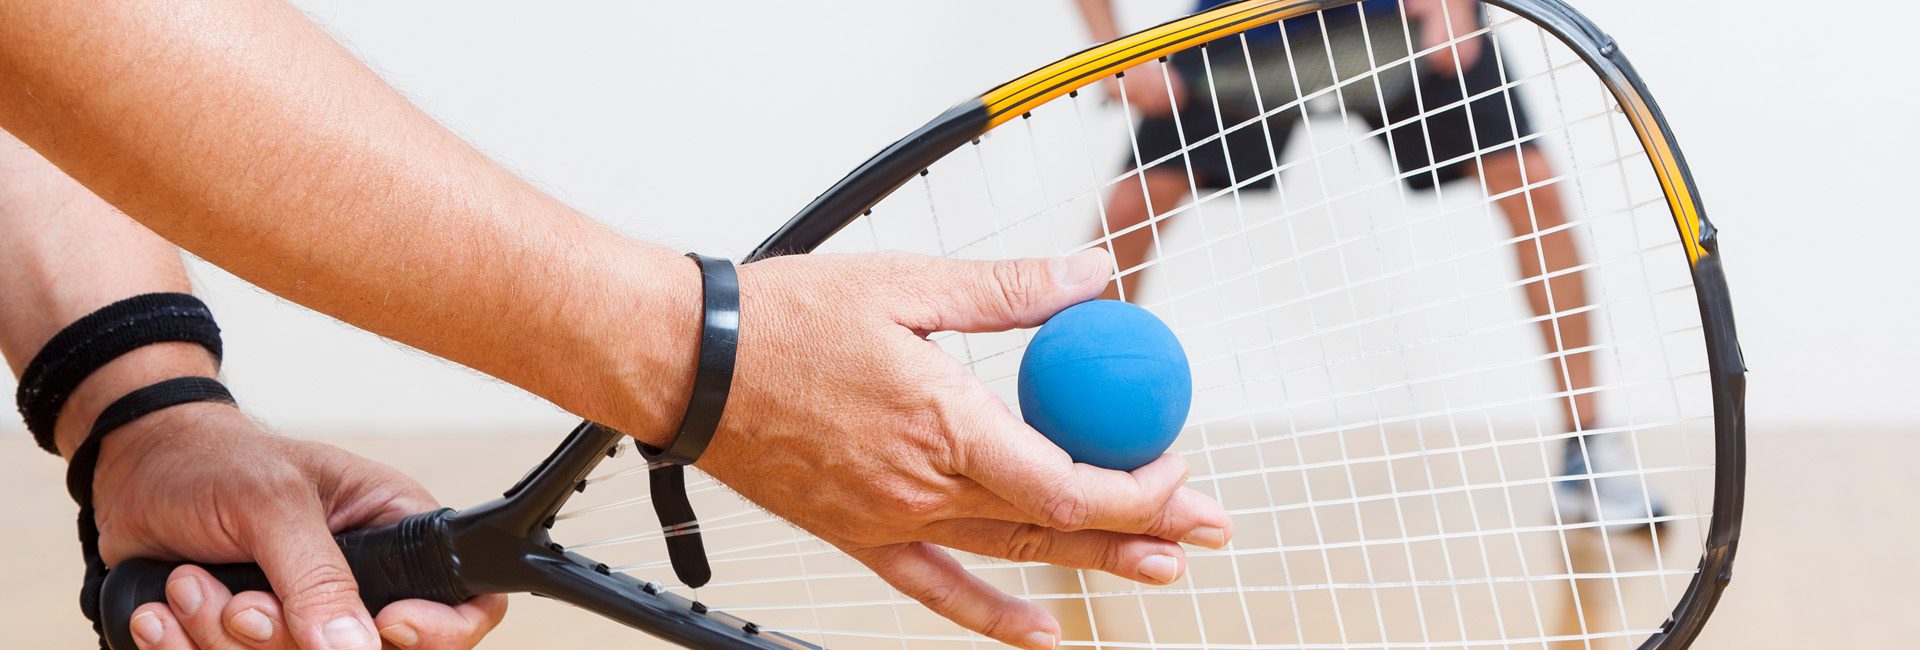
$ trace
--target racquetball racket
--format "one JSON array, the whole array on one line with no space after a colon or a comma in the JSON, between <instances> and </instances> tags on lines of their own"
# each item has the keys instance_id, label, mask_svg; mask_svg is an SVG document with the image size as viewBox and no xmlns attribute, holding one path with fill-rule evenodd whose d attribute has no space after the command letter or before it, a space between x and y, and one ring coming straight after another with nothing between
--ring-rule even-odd
<instances>
[{"instance_id":1,"label":"racquetball racket","mask_svg":"<svg viewBox=\"0 0 1920 650\"><path fill-rule=\"evenodd\" d=\"M1668 124L1614 41L1560 0L1490 0L1481 8L1443 2L1248 0L1223 5L1076 53L960 104L862 164L769 237L746 260L823 251L899 250L965 258L1047 257L1100 246L1119 262L1111 293L1160 315L1182 339L1193 367L1194 408L1173 450L1192 462L1191 485L1221 501L1236 520L1234 543L1221 551L1190 550L1187 576L1171 586L1145 586L1102 574L967 556L968 568L1003 590L1043 605L1064 624L1063 646L1127 648L1682 648L1698 635L1729 579L1742 508L1744 371L1714 229ZM671 580L665 535L651 524L644 463L619 433L587 423L499 501L340 536L370 609L403 597L457 602L480 592L531 592L562 600L672 642L698 648L973 648L989 642L931 614L844 555L693 472L689 486L714 578L697 592ZM1012 405L1018 363L1032 332L930 335ZM160 600L170 564L132 560L111 570L102 608L113 648L131 650L127 619L138 604ZM267 587L253 566L213 567L235 590Z\"/></svg>"}]
</instances>

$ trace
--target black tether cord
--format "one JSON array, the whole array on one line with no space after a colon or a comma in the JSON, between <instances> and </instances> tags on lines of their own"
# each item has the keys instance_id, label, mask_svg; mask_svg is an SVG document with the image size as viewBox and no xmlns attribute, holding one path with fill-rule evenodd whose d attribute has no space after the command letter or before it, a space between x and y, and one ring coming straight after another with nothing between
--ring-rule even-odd
<instances>
[{"instance_id":1,"label":"black tether cord","mask_svg":"<svg viewBox=\"0 0 1920 650\"><path fill-rule=\"evenodd\" d=\"M66 480L69 493L80 506L77 524L86 570L80 601L81 608L97 634L103 633L99 612L99 603L107 569L99 553L99 533L93 505L93 479L101 447L105 438L116 430L149 414L178 405L200 402L235 403L229 391L217 380L204 377L183 377L164 381L133 391L110 404L97 418L87 439L77 448L68 468ZM107 647L102 635L101 648Z\"/></svg>"},{"instance_id":2,"label":"black tether cord","mask_svg":"<svg viewBox=\"0 0 1920 650\"><path fill-rule=\"evenodd\" d=\"M730 391L739 336L740 309L737 274L730 260L689 254L701 267L703 290L703 313L696 375L687 410L674 440L663 450L642 443L636 445L651 464L650 481L653 503L664 532L670 560L677 578L690 587L699 587L710 581L711 573L697 519L685 490L684 466L693 464L707 447L717 429Z\"/></svg>"}]
</instances>

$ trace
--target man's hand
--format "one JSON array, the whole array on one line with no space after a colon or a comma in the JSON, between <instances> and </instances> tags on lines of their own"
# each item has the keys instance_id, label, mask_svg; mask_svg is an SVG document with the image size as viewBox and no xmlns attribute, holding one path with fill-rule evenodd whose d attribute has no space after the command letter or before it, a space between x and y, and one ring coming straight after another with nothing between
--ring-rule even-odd
<instances>
[{"instance_id":1,"label":"man's hand","mask_svg":"<svg viewBox=\"0 0 1920 650\"><path fill-rule=\"evenodd\" d=\"M1419 22L1419 48L1424 50L1451 43L1450 47L1441 48L1426 58L1429 69L1446 76L1458 75L1478 61L1485 40L1478 37L1468 38L1464 36L1480 29L1479 16L1481 9L1478 0L1406 0L1405 9L1409 18Z\"/></svg>"},{"instance_id":2,"label":"man's hand","mask_svg":"<svg viewBox=\"0 0 1920 650\"><path fill-rule=\"evenodd\" d=\"M1217 548L1227 543L1232 522L1219 504L1183 486L1189 469L1180 457L1169 455L1129 474L1073 463L1066 453L1024 423L962 365L924 337L940 331L985 332L1035 326L1063 308L1098 295L1112 272L1104 250L1057 260L959 261L905 254L792 256L742 266L742 335L733 392L718 435L698 465L748 498L832 543L873 569L893 586L951 620L1003 642L1027 648L1052 648L1060 635L1058 623L1036 606L1007 595L969 574L939 546L996 557L1100 570L1143 582L1166 585L1185 570L1181 541Z\"/></svg>"},{"instance_id":3,"label":"man's hand","mask_svg":"<svg viewBox=\"0 0 1920 650\"><path fill-rule=\"evenodd\" d=\"M149 415L116 432L104 444L95 482L102 556L109 565L134 557L192 560L211 563L258 562L278 593L252 592L233 594L199 567L185 566L175 570L167 585L168 602L143 605L135 614L131 626L139 647L150 650L237 649L374 650L383 646L412 650L470 648L504 616L506 597L491 594L457 606L417 600L396 602L372 617L360 603L353 577L331 536L335 532L382 524L437 507L431 496L414 481L387 467L326 445L275 437L231 405L201 403L178 406Z\"/></svg>"}]
</instances>

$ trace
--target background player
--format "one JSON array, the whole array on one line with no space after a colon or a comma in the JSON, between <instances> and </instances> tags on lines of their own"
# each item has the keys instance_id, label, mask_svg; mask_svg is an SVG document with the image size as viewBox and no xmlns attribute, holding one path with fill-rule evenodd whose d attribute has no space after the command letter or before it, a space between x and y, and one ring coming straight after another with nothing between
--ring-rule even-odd
<instances>
[{"instance_id":1,"label":"background player","mask_svg":"<svg viewBox=\"0 0 1920 650\"><path fill-rule=\"evenodd\" d=\"M1272 170L1295 129L1317 119L1308 108L1333 99L1344 114L1379 132L1409 190L1436 191L1458 181L1478 181L1518 240L1512 250L1531 310L1540 317L1540 332L1553 357L1553 375L1568 398L1562 404L1568 429L1591 433L1598 425L1588 293L1579 268L1584 263L1573 238L1553 163L1533 144L1522 141L1531 133L1524 105L1494 51L1481 5L1473 0L1366 0L1357 4L1292 19L1230 38L1134 69L1107 86L1110 94L1138 115L1128 172L1105 201L1103 228L1121 275L1102 298L1132 297L1155 250L1157 221L1194 195L1224 188L1278 188L1276 176L1253 177L1243 170ZM1628 479L1563 481L1557 507L1571 521L1645 519L1649 502L1639 483ZM1572 477L1631 465L1631 449L1621 435L1582 435L1565 446L1562 473ZM1081 14L1096 42L1120 35L1111 0L1076 0ZM1232 0L1199 0L1195 12L1226 4ZM1408 44L1431 54L1409 58ZM1588 489L1598 484L1598 500Z\"/></svg>"}]
</instances>

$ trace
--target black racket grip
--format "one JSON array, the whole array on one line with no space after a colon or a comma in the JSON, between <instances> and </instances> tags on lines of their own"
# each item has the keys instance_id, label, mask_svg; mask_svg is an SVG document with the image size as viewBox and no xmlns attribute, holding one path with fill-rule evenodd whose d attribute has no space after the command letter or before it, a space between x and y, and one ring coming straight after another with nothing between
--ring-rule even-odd
<instances>
[{"instance_id":1,"label":"black racket grip","mask_svg":"<svg viewBox=\"0 0 1920 650\"><path fill-rule=\"evenodd\" d=\"M426 599L448 604L462 603L474 596L461 581L446 525L451 508L415 515L389 525L343 533L336 538L359 587L360 595L370 613L378 613L385 605L404 599ZM166 601L165 584L172 571L182 563L133 558L115 565L106 576L99 605L104 639L110 650L136 650L129 623L134 611L145 603ZM256 564L201 565L232 592L271 591L271 585Z\"/></svg>"}]
</instances>

